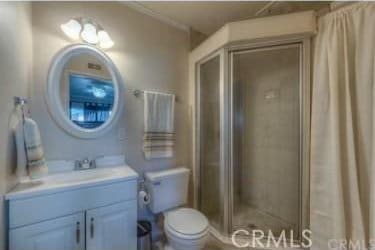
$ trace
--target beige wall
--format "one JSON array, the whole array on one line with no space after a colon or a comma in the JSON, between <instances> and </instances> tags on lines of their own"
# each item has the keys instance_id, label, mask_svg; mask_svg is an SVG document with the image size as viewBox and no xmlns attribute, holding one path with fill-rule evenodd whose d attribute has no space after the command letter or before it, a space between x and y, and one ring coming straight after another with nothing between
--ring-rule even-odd
<instances>
[{"instance_id":1,"label":"beige wall","mask_svg":"<svg viewBox=\"0 0 375 250\"><path fill-rule=\"evenodd\" d=\"M204 34L191 28L189 30L190 45L190 49L191 51L197 47L206 39L207 39L207 35Z\"/></svg>"},{"instance_id":2,"label":"beige wall","mask_svg":"<svg viewBox=\"0 0 375 250\"><path fill-rule=\"evenodd\" d=\"M18 116L14 111L13 96L20 96L27 97L29 82L31 79L31 69L30 69L32 57L31 42L31 8L29 3L18 3L0 2L0 93L0 186L0 250L6 249L6 210L4 204L3 197L4 193L10 189L16 182L13 172L16 162L15 147L12 133L12 129L18 121Z\"/></svg>"},{"instance_id":3,"label":"beige wall","mask_svg":"<svg viewBox=\"0 0 375 250\"><path fill-rule=\"evenodd\" d=\"M139 172L154 170L187 164L188 132L187 79L187 62L189 47L189 38L187 32L181 31L135 11L120 3L110 2L103 3L97 2L57 2L53 3L41 2L32 3L33 24L33 39L34 61L33 66L34 74L32 90L32 114L40 126L42 139L45 149L47 160L60 159L69 159L73 160L85 157L93 157L101 155L125 154L129 165ZM115 129L101 138L92 140L82 140L71 136L59 128L49 115L44 96L48 68L53 56L63 47L72 43L63 33L60 29L60 25L71 18L80 16L92 18L106 29L116 44L114 48L105 51L118 67L123 78L125 86L125 110ZM132 96L132 91L136 88L175 93L178 97L176 108L176 131L177 135L176 148L176 157L172 159L145 161L142 154L143 122L143 99ZM117 137L122 128L126 133L126 139L122 140Z\"/></svg>"}]
</instances>

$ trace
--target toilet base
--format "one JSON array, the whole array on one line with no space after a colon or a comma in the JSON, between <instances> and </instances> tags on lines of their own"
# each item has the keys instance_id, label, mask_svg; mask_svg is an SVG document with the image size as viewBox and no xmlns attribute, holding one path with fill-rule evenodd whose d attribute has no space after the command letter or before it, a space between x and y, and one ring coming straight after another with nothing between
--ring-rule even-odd
<instances>
[{"instance_id":1,"label":"toilet base","mask_svg":"<svg viewBox=\"0 0 375 250\"><path fill-rule=\"evenodd\" d=\"M177 237L176 236L169 233L167 228L165 231L167 237L167 241L166 245L167 245L171 248L164 248L167 250L199 250L203 249L208 238L208 232L204 233L202 237L194 239L185 239Z\"/></svg>"},{"instance_id":2,"label":"toilet base","mask_svg":"<svg viewBox=\"0 0 375 250\"><path fill-rule=\"evenodd\" d=\"M176 250L174 248L167 243L166 243L163 250Z\"/></svg>"},{"instance_id":3,"label":"toilet base","mask_svg":"<svg viewBox=\"0 0 375 250\"><path fill-rule=\"evenodd\" d=\"M164 246L163 250L178 250L180 249L173 248L170 244L166 243ZM191 249L190 247L189 250Z\"/></svg>"}]
</instances>

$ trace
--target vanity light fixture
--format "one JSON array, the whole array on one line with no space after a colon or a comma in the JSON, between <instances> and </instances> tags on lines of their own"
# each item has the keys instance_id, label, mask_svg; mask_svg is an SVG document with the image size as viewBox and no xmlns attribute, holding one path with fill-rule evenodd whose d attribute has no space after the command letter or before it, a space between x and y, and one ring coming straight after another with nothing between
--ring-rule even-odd
<instances>
[{"instance_id":1,"label":"vanity light fixture","mask_svg":"<svg viewBox=\"0 0 375 250\"><path fill-rule=\"evenodd\" d=\"M97 31L97 30L94 24L90 23L86 23L83 25L83 29L81 33L81 38L86 42L92 44L97 44L99 40L98 38Z\"/></svg>"},{"instance_id":2,"label":"vanity light fixture","mask_svg":"<svg viewBox=\"0 0 375 250\"><path fill-rule=\"evenodd\" d=\"M82 29L82 26L80 22L76 19L72 19L65 23L60 26L63 31L66 35L72 39L77 40L79 39L79 36Z\"/></svg>"},{"instance_id":3,"label":"vanity light fixture","mask_svg":"<svg viewBox=\"0 0 375 250\"><path fill-rule=\"evenodd\" d=\"M74 40L78 40L80 39L85 42L93 45L97 45L102 48L105 49L111 48L114 44L108 33L98 24L87 18L74 18L65 23L61 25L61 28L65 34L69 37Z\"/></svg>"},{"instance_id":4,"label":"vanity light fixture","mask_svg":"<svg viewBox=\"0 0 375 250\"><path fill-rule=\"evenodd\" d=\"M100 30L98 33L99 45L100 47L105 49L107 48L111 48L114 44L114 43L111 39L107 32L104 30Z\"/></svg>"}]
</instances>

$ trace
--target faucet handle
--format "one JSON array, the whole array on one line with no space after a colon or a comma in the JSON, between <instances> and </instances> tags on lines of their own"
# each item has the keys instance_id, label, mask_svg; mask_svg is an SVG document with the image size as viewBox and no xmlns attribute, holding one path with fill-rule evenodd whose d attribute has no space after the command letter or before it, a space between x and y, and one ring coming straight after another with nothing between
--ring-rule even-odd
<instances>
[{"instance_id":1,"label":"faucet handle","mask_svg":"<svg viewBox=\"0 0 375 250\"><path fill-rule=\"evenodd\" d=\"M89 162L90 168L96 168L96 159L94 159Z\"/></svg>"},{"instance_id":2,"label":"faucet handle","mask_svg":"<svg viewBox=\"0 0 375 250\"><path fill-rule=\"evenodd\" d=\"M101 155L94 157L90 162L91 169L92 168L96 168L97 160L105 157L103 156L105 155Z\"/></svg>"}]
</instances>

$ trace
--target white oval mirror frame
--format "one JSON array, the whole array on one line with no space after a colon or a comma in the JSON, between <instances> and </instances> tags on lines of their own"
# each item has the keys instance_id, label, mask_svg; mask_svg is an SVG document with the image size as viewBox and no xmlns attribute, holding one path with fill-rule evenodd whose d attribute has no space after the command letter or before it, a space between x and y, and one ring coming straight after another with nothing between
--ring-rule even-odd
<instances>
[{"instance_id":1,"label":"white oval mirror frame","mask_svg":"<svg viewBox=\"0 0 375 250\"><path fill-rule=\"evenodd\" d=\"M124 90L122 78L115 65L109 57L101 50L93 46L85 44L74 44L66 47L59 51L54 57L50 66L48 74L46 93L46 99L49 111L51 115L58 125L68 133L78 138L91 139L99 137L111 130L118 120L123 110L124 96ZM64 67L69 60L73 57L84 53L95 56L107 67L113 80L114 90L114 103L110 117L105 123L100 126L93 129L88 129L78 126L69 119L60 100L60 80L63 73Z\"/></svg>"}]
</instances>

